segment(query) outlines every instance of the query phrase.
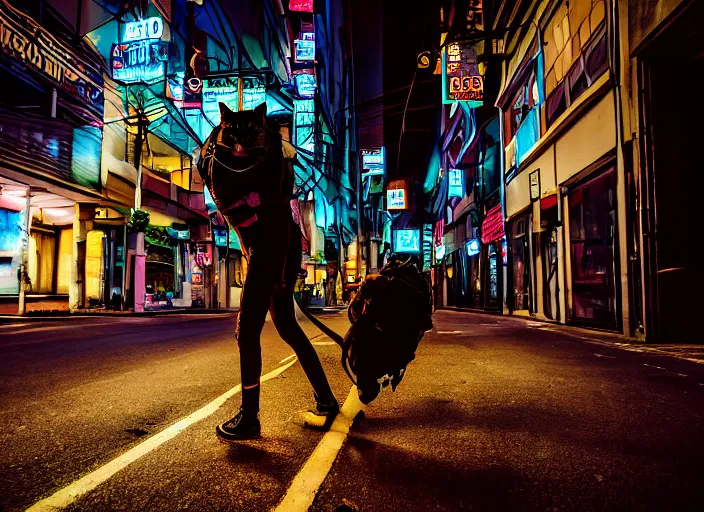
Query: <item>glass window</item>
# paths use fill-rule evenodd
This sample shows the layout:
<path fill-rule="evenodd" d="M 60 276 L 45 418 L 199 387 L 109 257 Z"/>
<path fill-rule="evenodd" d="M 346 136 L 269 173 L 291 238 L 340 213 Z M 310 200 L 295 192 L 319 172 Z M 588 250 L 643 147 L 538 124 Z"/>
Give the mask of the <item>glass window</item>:
<path fill-rule="evenodd" d="M 569 200 L 570 235 L 572 278 L 572 319 L 616 328 L 616 318 L 614 238 L 616 226 L 616 214 L 615 193 L 616 181 L 613 167 L 597 177 L 578 187 L 570 193 Z"/>
<path fill-rule="evenodd" d="M 511 241 L 512 268 L 513 284 L 513 310 L 528 310 L 530 307 L 530 273 L 529 269 L 530 261 L 530 256 L 528 248 L 528 230 L 529 216 L 525 216 L 514 221 L 511 230 L 512 234 Z"/>
<path fill-rule="evenodd" d="M 573 0 L 563 2 L 556 10 L 543 33 L 545 61 L 545 90 L 548 107 L 546 119 L 548 127 L 602 74 L 606 71 L 608 64 L 606 57 L 606 41 L 603 21 L 604 17 L 604 0 Z"/>

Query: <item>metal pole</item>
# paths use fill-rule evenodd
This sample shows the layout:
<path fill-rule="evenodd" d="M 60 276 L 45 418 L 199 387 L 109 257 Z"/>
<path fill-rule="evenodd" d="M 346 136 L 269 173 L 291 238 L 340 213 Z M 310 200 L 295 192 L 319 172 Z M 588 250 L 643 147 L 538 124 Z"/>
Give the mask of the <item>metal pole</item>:
<path fill-rule="evenodd" d="M 126 286 L 127 264 L 128 259 L 127 256 L 127 226 L 126 223 L 123 227 L 123 249 L 122 272 L 121 297 L 121 311 L 125 311 L 126 299 Z"/>
<path fill-rule="evenodd" d="M 225 253 L 225 287 L 226 291 L 225 300 L 225 306 L 228 310 L 230 307 L 230 294 L 231 290 L 230 279 L 230 235 L 229 222 L 228 224 L 226 220 L 226 241 L 227 245 Z"/>
<path fill-rule="evenodd" d="M 52 118 L 56 118 L 57 114 L 57 99 L 58 101 L 57 93 L 58 95 L 57 90 L 56 88 L 52 88 L 51 93 L 51 106 L 50 117 Z"/>
<path fill-rule="evenodd" d="M 146 277 L 146 266 L 145 239 L 144 232 L 137 232 L 135 262 L 134 308 L 134 312 L 144 312 L 145 304 L 146 285 L 145 281 Z M 142 167 L 141 158 L 144 121 L 140 116 L 138 123 L 138 134 L 135 143 L 135 153 L 134 158 L 138 173 L 137 185 L 135 191 L 135 210 L 141 209 Z"/>
<path fill-rule="evenodd" d="M 30 239 L 31 217 L 31 187 L 28 187 L 26 192 L 25 217 L 25 225 L 21 250 L 21 259 L 19 277 L 19 296 L 18 315 L 24 315 L 26 312 L 26 305 L 25 300 L 27 276 L 28 272 L 29 246 Z"/>
<path fill-rule="evenodd" d="M 356 169 L 356 202 L 358 231 L 357 236 L 356 270 L 357 276 L 361 276 L 361 242 L 363 235 L 363 222 L 364 216 L 361 203 L 361 160 L 359 156 L 358 141 L 358 128 L 356 114 L 355 64 L 353 30 L 353 20 L 352 3 L 348 0 L 346 6 L 347 17 L 349 21 L 348 41 L 350 56 L 349 64 L 351 73 L 350 82 L 350 108 L 349 113 L 352 123 L 352 149 L 354 153 Z"/>

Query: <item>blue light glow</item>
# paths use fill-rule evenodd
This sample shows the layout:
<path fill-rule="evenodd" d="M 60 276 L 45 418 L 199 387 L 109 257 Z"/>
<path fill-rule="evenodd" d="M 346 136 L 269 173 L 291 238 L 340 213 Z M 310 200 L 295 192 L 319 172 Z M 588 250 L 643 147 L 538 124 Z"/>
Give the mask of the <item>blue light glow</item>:
<path fill-rule="evenodd" d="M 449 169 L 448 174 L 448 197 L 457 197 L 462 198 L 464 195 L 464 171 L 461 169 Z"/>
<path fill-rule="evenodd" d="M 468 257 L 472 257 L 478 255 L 480 252 L 480 243 L 479 239 L 475 238 L 467 241 L 466 244 L 466 249 Z"/>
<path fill-rule="evenodd" d="M 400 229 L 394 231 L 394 252 L 403 253 L 420 253 L 420 229 Z"/>

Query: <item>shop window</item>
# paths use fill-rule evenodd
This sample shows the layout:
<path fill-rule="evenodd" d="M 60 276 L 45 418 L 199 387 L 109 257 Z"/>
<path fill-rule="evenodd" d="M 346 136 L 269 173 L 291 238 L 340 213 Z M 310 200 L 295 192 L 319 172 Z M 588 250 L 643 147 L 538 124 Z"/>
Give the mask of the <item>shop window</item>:
<path fill-rule="evenodd" d="M 511 159 L 506 158 L 510 168 L 517 167 L 540 138 L 540 127 L 538 107 L 542 102 L 540 94 L 542 87 L 541 81 L 542 73 L 541 68 L 542 54 L 536 54 L 530 64 L 529 70 L 523 79 L 520 86 L 513 96 L 506 110 L 505 127 L 505 140 L 510 141 L 507 147 L 511 146 Z"/>
<path fill-rule="evenodd" d="M 514 221 L 511 230 L 512 273 L 513 279 L 513 310 L 530 310 L 530 255 L 528 242 L 529 230 L 529 216 L 524 216 Z"/>
<path fill-rule="evenodd" d="M 608 69 L 604 17 L 604 0 L 565 0 L 556 10 L 543 33 L 545 60 L 545 91 L 548 106 L 546 118 L 548 127 Z"/>
<path fill-rule="evenodd" d="M 572 274 L 572 314 L 573 320 L 616 328 L 616 300 L 614 240 L 616 227 L 616 187 L 615 170 L 611 169 L 573 190 L 569 195 L 570 246 Z"/>

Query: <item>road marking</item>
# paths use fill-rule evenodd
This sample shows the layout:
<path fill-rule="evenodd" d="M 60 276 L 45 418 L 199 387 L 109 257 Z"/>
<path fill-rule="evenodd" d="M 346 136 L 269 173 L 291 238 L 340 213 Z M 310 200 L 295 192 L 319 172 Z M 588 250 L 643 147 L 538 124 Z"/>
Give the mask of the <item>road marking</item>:
<path fill-rule="evenodd" d="M 661 367 L 647 364 L 643 364 L 643 366 L 644 366 L 657 369 L 662 370 L 675 375 L 682 377 L 688 377 L 688 375 L 668 370 L 668 369 Z"/>
<path fill-rule="evenodd" d="M 463 334 L 463 331 L 453 330 L 455 331 L 437 331 L 437 334 L 448 334 L 452 335 L 459 334 Z"/>
<path fill-rule="evenodd" d="M 192 425 L 212 415 L 228 400 L 241 391 L 241 384 L 238 385 L 221 395 L 200 409 L 169 427 L 132 448 L 120 456 L 53 494 L 53 495 L 38 502 L 28 509 L 27 512 L 52 512 L 66 508 L 84 494 L 88 493 L 120 471 L 139 459 L 173 438 Z M 298 360 L 294 360 L 289 363 L 274 370 L 262 376 L 261 381 L 264 382 L 277 377 L 295 364 Z"/>
<path fill-rule="evenodd" d="M 330 470 L 348 435 L 351 426 L 354 419 L 364 407 L 359 400 L 356 386 L 352 386 L 349 394 L 340 412 L 334 421 L 330 429 L 324 436 L 302 468 L 292 482 L 283 499 L 273 512 L 306 512 L 313 503 L 317 492 Z"/>
<path fill-rule="evenodd" d="M 29 325 L 31 325 L 31 323 L 20 323 L 18 324 L 0 324 L 0 329 L 4 329 L 6 328 L 8 329 L 13 328 L 17 328 Z"/>
<path fill-rule="evenodd" d="M 597 353 L 594 353 L 595 356 L 599 358 L 603 358 L 616 359 L 616 357 L 612 356 L 605 355 Z"/>
<path fill-rule="evenodd" d="M 291 355 L 283 359 L 278 363 L 281 364 L 282 364 L 287 362 L 296 357 L 296 354 L 291 354 Z"/>
<path fill-rule="evenodd" d="M 329 346 L 336 345 L 338 344 L 332 341 L 328 341 L 326 342 L 313 342 L 312 344 L 316 346 Z"/>

